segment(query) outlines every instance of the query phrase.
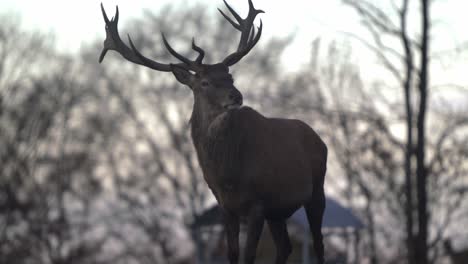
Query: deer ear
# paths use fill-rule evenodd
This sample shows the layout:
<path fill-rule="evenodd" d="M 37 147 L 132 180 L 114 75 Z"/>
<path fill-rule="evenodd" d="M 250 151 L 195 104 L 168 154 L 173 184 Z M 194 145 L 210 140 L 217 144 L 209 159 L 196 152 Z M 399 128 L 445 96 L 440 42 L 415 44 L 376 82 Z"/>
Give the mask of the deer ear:
<path fill-rule="evenodd" d="M 190 87 L 194 77 L 194 75 L 184 68 L 180 66 L 172 64 L 170 65 L 171 69 L 172 73 L 173 73 L 177 80 L 179 82 Z"/>

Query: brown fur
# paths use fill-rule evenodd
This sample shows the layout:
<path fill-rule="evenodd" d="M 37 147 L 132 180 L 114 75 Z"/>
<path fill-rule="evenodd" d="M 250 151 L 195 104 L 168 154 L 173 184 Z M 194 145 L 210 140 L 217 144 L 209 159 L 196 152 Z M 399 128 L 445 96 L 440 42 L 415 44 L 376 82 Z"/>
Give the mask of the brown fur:
<path fill-rule="evenodd" d="M 220 120 L 213 119 L 206 128 L 197 123 L 197 117 L 192 122 L 192 136 L 206 180 L 209 184 L 224 209 L 237 212 L 241 208 L 241 216 L 246 213 L 253 202 L 259 200 L 264 207 L 266 218 L 287 218 L 299 207 L 312 197 L 314 185 L 322 182 L 326 169 L 327 148 L 325 144 L 309 126 L 298 120 L 267 118 L 247 106 L 220 114 Z M 211 125 L 217 126 L 216 132 L 209 131 Z M 286 190 L 291 190 L 286 197 L 282 195 Z"/>

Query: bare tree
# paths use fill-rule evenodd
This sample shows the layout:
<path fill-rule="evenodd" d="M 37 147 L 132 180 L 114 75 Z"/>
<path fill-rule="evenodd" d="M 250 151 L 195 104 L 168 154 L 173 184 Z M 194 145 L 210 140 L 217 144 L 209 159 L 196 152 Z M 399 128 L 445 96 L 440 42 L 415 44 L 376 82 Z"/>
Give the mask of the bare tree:
<path fill-rule="evenodd" d="M 445 211 L 436 197 L 449 196 L 453 198 L 451 205 L 456 205 L 463 201 L 464 194 L 450 190 L 441 196 L 440 189 L 432 187 L 431 182 L 439 180 L 444 172 L 432 170 L 431 162 L 437 155 L 438 148 L 433 148 L 439 140 L 444 141 L 444 129 L 439 130 L 440 134 L 435 133 L 425 134 L 428 129 L 428 119 L 432 128 L 436 119 L 447 120 L 447 115 L 438 113 L 435 108 L 428 108 L 429 99 L 430 37 L 430 4 L 424 0 L 413 6 L 407 1 L 401 1 L 400 6 L 393 2 L 389 3 L 393 8 L 388 11 L 376 3 L 369 1 L 342 1 L 346 4 L 354 8 L 360 16 L 363 24 L 369 31 L 371 40 L 358 36 L 352 36 L 364 43 L 377 57 L 383 66 L 396 81 L 396 87 L 401 87 L 403 104 L 399 103 L 400 97 L 393 98 L 385 95 L 385 85 L 380 84 L 376 94 L 369 94 L 368 88 L 356 93 L 363 97 L 363 101 L 353 108 L 344 101 L 340 103 L 339 111 L 344 113 L 339 124 L 344 134 L 352 133 L 349 139 L 373 140 L 380 145 L 369 145 L 359 140 L 360 146 L 356 150 L 364 146 L 368 146 L 375 159 L 381 158 L 383 167 L 376 167 L 377 162 L 366 168 L 347 160 L 342 162 L 344 168 L 355 176 L 351 177 L 361 189 L 363 196 L 370 192 L 374 196 L 366 184 L 370 185 L 369 179 L 360 183 L 354 179 L 365 176 L 359 175 L 365 173 L 369 177 L 369 171 L 374 171 L 376 177 L 380 178 L 388 188 L 390 194 L 386 202 L 395 213 L 405 217 L 399 220 L 406 223 L 405 236 L 408 262 L 415 263 L 416 259 L 421 262 L 436 261 L 441 241 L 438 234 L 441 225 L 427 221 L 438 217 L 431 218 L 429 212 L 437 212 L 444 211 L 447 216 L 458 213 Z M 447 114 L 455 119 L 456 128 L 448 125 L 455 132 L 450 137 L 458 141 L 460 136 L 456 135 L 458 130 L 466 131 L 466 121 L 462 114 Z M 414 21 L 409 15 L 409 7 L 419 7 L 417 12 L 421 27 L 414 36 L 410 29 L 409 23 Z M 365 138 L 358 123 L 351 124 L 349 120 L 356 122 L 357 117 L 375 130 L 369 132 Z M 394 127 L 404 124 L 407 137 L 403 140 L 394 131 Z M 390 153 L 403 153 L 396 160 Z M 452 164 L 461 170 L 464 166 L 457 162 Z M 352 109 L 357 108 L 356 112 L 343 108 L 343 104 Z M 463 189 L 463 184 L 457 180 L 456 186 Z M 336 73 L 335 77 L 341 81 L 338 71 L 330 71 Z M 342 155 L 349 156 L 352 152 L 343 151 Z M 400 43 L 399 47 L 388 43 Z M 431 119 L 426 117 L 431 110 Z M 372 259 L 377 263 L 377 254 Z M 334 94 L 343 96 L 344 92 Z M 464 150 L 459 145 L 458 150 Z M 374 217 L 378 216 L 374 210 Z M 372 103 L 371 98 L 377 103 Z"/>
<path fill-rule="evenodd" d="M 2 64 L 0 77 L 1 83 L 0 140 L 2 147 L 0 154 L 0 242 L 0 261 L 6 263 L 96 263 L 105 260 L 102 256 L 102 248 L 107 238 L 94 233 L 100 226 L 94 221 L 96 217 L 91 212 L 96 196 L 101 190 L 101 181 L 95 172 L 96 166 L 95 156 L 101 148 L 102 138 L 111 138 L 111 133 L 104 135 L 98 129 L 106 121 L 96 112 L 90 111 L 91 105 L 99 105 L 92 89 L 87 89 L 78 73 L 82 71 L 79 64 L 72 61 L 68 56 L 56 54 L 48 36 L 39 33 L 23 31 L 18 24 L 4 22 L 0 28 L 1 46 Z M 1 21 L 9 21 L 9 16 L 2 16 Z M 51 63 L 50 56 L 56 58 Z M 41 70 L 47 68 L 47 73 Z"/>

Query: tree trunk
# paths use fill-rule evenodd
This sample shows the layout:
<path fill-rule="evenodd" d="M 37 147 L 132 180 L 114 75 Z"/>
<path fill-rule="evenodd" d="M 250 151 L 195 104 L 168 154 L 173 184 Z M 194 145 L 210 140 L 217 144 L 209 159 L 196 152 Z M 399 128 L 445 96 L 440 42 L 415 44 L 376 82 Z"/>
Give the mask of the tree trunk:
<path fill-rule="evenodd" d="M 413 214 L 414 210 L 412 170 L 412 158 L 414 153 L 413 148 L 413 119 L 412 98 L 412 93 L 411 89 L 413 77 L 413 54 L 411 44 L 407 34 L 407 20 L 408 0 L 404 0 L 400 13 L 401 39 L 404 48 L 405 56 L 405 73 L 403 86 L 405 98 L 406 124 L 406 132 L 405 163 L 404 169 L 405 171 L 405 190 L 406 202 L 405 206 L 406 228 L 407 259 L 409 264 L 415 264 L 415 252 L 414 227 Z"/>
<path fill-rule="evenodd" d="M 429 63 L 428 59 L 429 41 L 429 0 L 421 0 L 422 27 L 421 48 L 421 69 L 419 73 L 419 93 L 420 97 L 419 104 L 419 109 L 417 123 L 417 147 L 416 151 L 417 163 L 417 168 L 416 172 L 417 176 L 417 191 L 418 213 L 417 255 L 416 255 L 418 263 L 424 264 L 428 264 L 428 247 L 427 243 L 428 231 L 428 219 L 429 217 L 427 207 L 427 172 L 425 164 L 425 126 L 427 103 L 428 81 L 428 70 Z"/>

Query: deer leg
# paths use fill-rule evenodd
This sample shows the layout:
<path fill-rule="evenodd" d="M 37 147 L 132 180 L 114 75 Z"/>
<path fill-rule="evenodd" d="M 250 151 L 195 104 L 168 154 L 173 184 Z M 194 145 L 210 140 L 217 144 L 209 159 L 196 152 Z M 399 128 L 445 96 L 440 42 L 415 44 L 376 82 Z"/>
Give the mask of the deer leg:
<path fill-rule="evenodd" d="M 227 241 L 228 249 L 228 255 L 229 263 L 232 264 L 237 264 L 239 259 L 239 228 L 240 224 L 238 216 L 224 211 L 223 214 L 225 225 Z"/>
<path fill-rule="evenodd" d="M 254 264 L 258 242 L 263 229 L 264 221 L 264 214 L 262 206 L 254 206 L 250 211 L 247 219 L 248 223 L 247 230 L 247 238 L 245 250 L 245 264 Z"/>
<path fill-rule="evenodd" d="M 313 239 L 315 254 L 316 254 L 318 263 L 323 264 L 324 262 L 324 253 L 323 236 L 321 231 L 322 223 L 323 216 L 325 208 L 325 196 L 324 192 L 323 185 L 318 185 L 314 190 L 311 200 L 304 205 L 306 212 L 309 224 Z"/>
<path fill-rule="evenodd" d="M 276 264 L 285 264 L 288 258 L 292 251 L 292 248 L 289 237 L 285 220 L 280 220 L 276 221 L 272 220 L 269 220 L 268 223 L 277 251 L 276 256 Z"/>

